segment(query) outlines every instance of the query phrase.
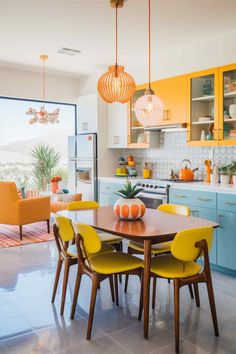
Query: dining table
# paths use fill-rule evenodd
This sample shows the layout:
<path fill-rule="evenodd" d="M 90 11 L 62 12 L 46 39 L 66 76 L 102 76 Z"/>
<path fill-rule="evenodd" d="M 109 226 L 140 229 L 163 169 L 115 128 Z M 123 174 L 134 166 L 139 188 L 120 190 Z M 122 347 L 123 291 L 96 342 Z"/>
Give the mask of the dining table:
<path fill-rule="evenodd" d="M 143 285 L 143 292 L 144 334 L 144 338 L 148 339 L 149 319 L 149 307 L 150 285 L 151 253 L 151 245 L 172 240 L 178 232 L 183 230 L 208 226 L 216 229 L 219 225 L 215 222 L 191 216 L 184 216 L 163 212 L 153 209 L 147 209 L 143 217 L 137 220 L 121 220 L 116 217 L 112 206 L 104 206 L 96 209 L 78 210 L 71 211 L 67 210 L 60 211 L 56 214 L 70 218 L 74 222 L 91 225 L 91 226 L 98 230 L 118 235 L 126 239 L 138 242 L 144 245 L 144 262 Z"/>

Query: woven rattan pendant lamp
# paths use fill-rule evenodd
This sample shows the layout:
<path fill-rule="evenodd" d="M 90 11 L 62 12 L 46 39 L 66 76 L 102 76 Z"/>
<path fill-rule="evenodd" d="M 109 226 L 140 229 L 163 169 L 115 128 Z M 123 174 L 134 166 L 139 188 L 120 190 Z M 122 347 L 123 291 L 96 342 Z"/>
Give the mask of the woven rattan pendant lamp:
<path fill-rule="evenodd" d="M 109 67 L 109 71 L 105 73 L 99 78 L 97 86 L 98 92 L 101 97 L 104 101 L 108 103 L 119 102 L 124 103 L 129 101 L 133 95 L 136 89 L 135 81 L 134 81 L 133 77 L 124 71 L 124 66 L 118 65 L 118 8 L 122 8 L 124 4 L 124 0 L 110 0 L 111 7 L 115 8 L 116 12 L 116 60 L 115 65 Z"/>
<path fill-rule="evenodd" d="M 143 96 L 138 99 L 135 104 L 135 112 L 137 120 L 144 126 L 149 126 L 156 125 L 159 119 L 163 118 L 163 114 L 164 106 L 162 100 L 157 96 L 155 94 L 151 87 L 151 0 L 147 0 L 148 2 L 148 86 Z"/>

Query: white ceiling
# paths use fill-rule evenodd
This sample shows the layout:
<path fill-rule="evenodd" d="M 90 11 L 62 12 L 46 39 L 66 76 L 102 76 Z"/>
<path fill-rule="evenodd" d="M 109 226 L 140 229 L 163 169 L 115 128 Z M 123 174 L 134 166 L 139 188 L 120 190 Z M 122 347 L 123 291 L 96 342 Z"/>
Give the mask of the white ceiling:
<path fill-rule="evenodd" d="M 0 65 L 27 70 L 39 70 L 41 64 L 38 58 L 41 53 L 49 54 L 49 60 L 47 64 L 48 71 L 69 75 L 79 76 L 91 74 L 101 71 L 101 74 L 107 66 L 114 63 L 114 19 L 115 11 L 109 7 L 109 0 L 15 0 L 0 0 L 0 41 L 1 45 L 0 56 Z M 236 28 L 236 0 L 152 0 L 153 61 L 157 59 L 158 51 L 166 51 L 173 47 L 214 36 L 220 33 L 229 31 Z M 132 74 L 132 69 L 142 69 L 147 63 L 147 0 L 127 0 L 124 8 L 119 11 L 119 63 L 125 65 L 126 69 Z M 83 51 L 80 55 L 74 57 L 62 55 L 56 52 L 62 47 L 68 47 Z"/>

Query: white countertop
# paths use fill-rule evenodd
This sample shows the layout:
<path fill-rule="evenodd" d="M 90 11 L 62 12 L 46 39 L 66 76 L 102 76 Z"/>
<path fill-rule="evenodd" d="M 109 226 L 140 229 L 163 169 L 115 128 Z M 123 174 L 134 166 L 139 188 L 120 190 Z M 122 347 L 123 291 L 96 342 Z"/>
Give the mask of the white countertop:
<path fill-rule="evenodd" d="M 180 189 L 184 189 L 195 190 L 204 191 L 221 193 L 230 194 L 236 194 L 236 186 L 232 184 L 226 185 L 221 185 L 220 183 L 214 184 L 207 183 L 203 182 L 188 182 L 186 183 L 175 183 L 171 184 L 171 188 Z"/>

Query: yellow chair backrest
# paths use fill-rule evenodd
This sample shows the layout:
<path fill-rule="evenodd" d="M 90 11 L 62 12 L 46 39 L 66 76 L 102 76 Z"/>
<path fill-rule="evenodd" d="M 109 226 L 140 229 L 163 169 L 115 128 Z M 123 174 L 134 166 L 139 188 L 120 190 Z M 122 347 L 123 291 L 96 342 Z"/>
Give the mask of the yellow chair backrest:
<path fill-rule="evenodd" d="M 60 237 L 62 241 L 66 242 L 68 241 L 72 241 L 74 238 L 74 232 L 71 221 L 70 219 L 62 216 L 56 216 L 55 219 L 56 224 L 59 230 L 59 237 Z"/>
<path fill-rule="evenodd" d="M 96 209 L 100 206 L 99 205 L 96 201 L 76 201 L 68 203 L 67 208 L 69 210 L 77 210 Z"/>
<path fill-rule="evenodd" d="M 168 213 L 181 215 L 184 216 L 190 216 L 190 211 L 189 207 L 183 205 L 171 204 L 160 204 L 162 205 L 158 206 L 157 210 L 160 211 Z"/>
<path fill-rule="evenodd" d="M 94 254 L 100 251 L 101 249 L 101 241 L 95 229 L 89 225 L 77 223 L 73 223 L 73 226 L 75 234 L 80 234 L 83 239 L 83 243 L 85 250 L 87 254 Z"/>
<path fill-rule="evenodd" d="M 208 245 L 208 250 L 210 251 L 212 245 L 213 235 L 213 227 L 202 227 L 200 228 L 190 229 L 181 231 L 176 235 L 171 245 L 171 252 L 174 257 L 183 261 L 193 261 L 197 259 L 201 254 L 200 249 L 195 246 L 196 242 L 203 240 L 207 240 L 206 241 Z"/>
<path fill-rule="evenodd" d="M 0 184 L 0 202 L 5 205 L 9 205 L 14 203 L 19 200 L 19 196 L 15 182 L 7 182 L 1 181 Z"/>

